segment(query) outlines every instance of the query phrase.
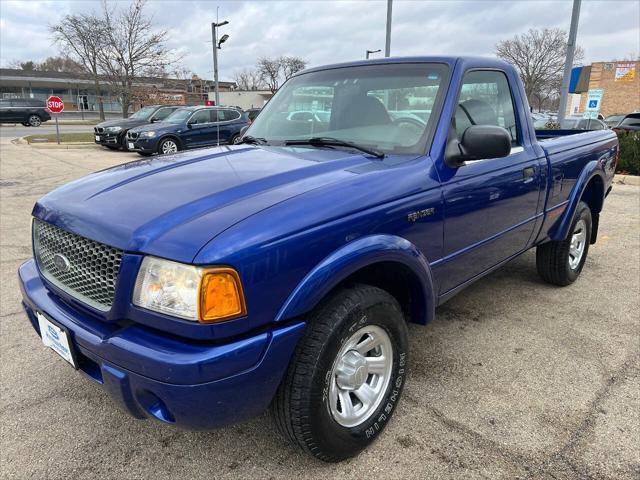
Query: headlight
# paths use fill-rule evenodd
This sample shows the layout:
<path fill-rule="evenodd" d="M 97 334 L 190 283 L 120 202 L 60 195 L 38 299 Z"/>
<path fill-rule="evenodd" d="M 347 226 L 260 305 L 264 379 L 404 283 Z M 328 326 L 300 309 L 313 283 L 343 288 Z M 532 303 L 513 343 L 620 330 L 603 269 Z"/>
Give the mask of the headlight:
<path fill-rule="evenodd" d="M 138 306 L 158 312 L 194 321 L 209 323 L 232 319 L 247 314 L 242 288 L 238 274 L 232 268 L 203 268 L 152 257 L 145 257 L 137 277 L 133 297 L 133 303 Z"/>
<path fill-rule="evenodd" d="M 145 131 L 147 132 L 142 132 L 140 133 L 140 137 L 145 137 L 152 138 L 156 136 L 156 132 L 154 131 Z"/>
<path fill-rule="evenodd" d="M 122 127 L 116 126 L 114 127 L 106 127 L 105 130 L 107 132 L 114 133 L 118 132 L 122 130 Z"/>

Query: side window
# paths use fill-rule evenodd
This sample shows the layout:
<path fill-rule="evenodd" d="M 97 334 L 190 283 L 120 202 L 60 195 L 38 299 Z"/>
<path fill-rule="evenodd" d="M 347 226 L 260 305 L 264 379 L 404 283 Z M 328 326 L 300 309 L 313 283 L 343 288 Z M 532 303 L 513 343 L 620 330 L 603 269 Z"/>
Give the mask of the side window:
<path fill-rule="evenodd" d="M 211 118 L 210 110 L 204 109 L 203 110 L 197 111 L 191 118 L 188 123 L 193 124 L 200 124 L 209 123 L 212 121 Z"/>
<path fill-rule="evenodd" d="M 224 121 L 233 121 L 239 119 L 241 115 L 239 111 L 233 110 L 225 110 L 223 111 L 224 115 Z"/>
<path fill-rule="evenodd" d="M 153 117 L 154 120 L 159 121 L 163 120 L 176 110 L 174 109 L 176 108 L 160 108 L 155 114 Z"/>
<path fill-rule="evenodd" d="M 515 111 L 507 78 L 503 72 L 495 71 L 472 71 L 465 74 L 454 119 L 456 132 L 459 140 L 467 128 L 473 125 L 487 125 L 504 127 L 511 135 L 513 145 L 519 145 L 519 140 L 517 134 Z"/>

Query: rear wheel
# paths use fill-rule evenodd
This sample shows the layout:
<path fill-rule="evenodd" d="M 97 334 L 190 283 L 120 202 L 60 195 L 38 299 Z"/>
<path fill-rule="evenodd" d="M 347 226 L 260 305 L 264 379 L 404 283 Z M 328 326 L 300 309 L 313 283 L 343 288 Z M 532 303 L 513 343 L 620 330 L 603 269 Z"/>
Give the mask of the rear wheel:
<path fill-rule="evenodd" d="M 42 122 L 40 117 L 37 115 L 34 114 L 29 116 L 28 121 L 29 125 L 33 127 L 38 127 L 40 126 Z"/>
<path fill-rule="evenodd" d="M 229 141 L 229 144 L 234 145 L 232 144 L 237 144 L 240 138 L 240 135 L 238 134 L 236 134 L 232 136 Z"/>
<path fill-rule="evenodd" d="M 564 240 L 548 242 L 537 247 L 536 254 L 536 264 L 539 275 L 548 283 L 563 286 L 573 283 L 579 276 L 585 263 L 589 248 L 592 226 L 591 210 L 585 202 L 579 202 L 568 236 Z"/>
<path fill-rule="evenodd" d="M 177 153 L 179 149 L 178 145 L 176 140 L 172 138 L 168 138 L 161 141 L 158 147 L 158 154 L 170 154 Z"/>
<path fill-rule="evenodd" d="M 335 462 L 354 456 L 375 440 L 391 418 L 401 394 L 406 374 L 407 348 L 407 327 L 399 305 L 393 297 L 381 289 L 363 284 L 338 291 L 309 315 L 307 328 L 297 347 L 284 378 L 272 403 L 271 412 L 279 431 L 288 439 L 321 460 Z"/>

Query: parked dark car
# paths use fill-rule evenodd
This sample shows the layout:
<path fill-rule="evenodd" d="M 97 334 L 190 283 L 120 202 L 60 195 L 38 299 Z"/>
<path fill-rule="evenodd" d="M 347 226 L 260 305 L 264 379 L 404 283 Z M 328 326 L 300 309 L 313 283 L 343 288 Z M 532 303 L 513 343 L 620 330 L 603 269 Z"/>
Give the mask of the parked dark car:
<path fill-rule="evenodd" d="M 144 107 L 139 110 L 126 119 L 111 120 L 100 123 L 94 128 L 95 136 L 95 143 L 106 147 L 110 149 L 120 149 L 127 150 L 126 139 L 126 135 L 129 129 L 140 126 L 161 121 L 165 119 L 181 106 L 176 105 L 154 105 Z"/>
<path fill-rule="evenodd" d="M 233 108 L 193 106 L 181 108 L 177 110 L 163 121 L 152 125 L 147 125 L 131 129 L 127 134 L 127 148 L 145 156 L 155 153 L 163 154 L 172 153 L 185 149 L 223 144 L 232 144 L 240 135 L 242 128 L 250 124 L 247 114 Z"/>
<path fill-rule="evenodd" d="M 38 127 L 43 123 L 51 119 L 50 113 L 46 108 L 45 102 L 41 100 L 18 98 L 12 99 L 4 99 L 0 100 L 0 123 L 20 123 L 26 126 Z"/>
<path fill-rule="evenodd" d="M 261 110 L 261 108 L 250 108 L 249 110 L 248 108 L 245 112 L 248 116 L 249 120 L 252 122 L 256 119 Z"/>
<path fill-rule="evenodd" d="M 640 112 L 635 112 L 637 113 L 633 113 L 626 115 L 616 126 L 612 127 L 617 130 L 631 131 L 634 132 L 640 131 Z"/>

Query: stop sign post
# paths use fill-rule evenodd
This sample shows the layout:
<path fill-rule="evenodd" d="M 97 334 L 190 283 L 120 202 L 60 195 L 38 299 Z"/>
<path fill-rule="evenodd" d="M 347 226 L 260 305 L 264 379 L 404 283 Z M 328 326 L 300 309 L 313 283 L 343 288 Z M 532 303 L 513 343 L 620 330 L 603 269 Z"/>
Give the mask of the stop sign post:
<path fill-rule="evenodd" d="M 60 97 L 56 96 L 50 96 L 47 101 L 46 106 L 53 114 L 57 114 L 61 113 L 64 109 L 64 103 Z M 58 121 L 58 117 L 59 116 L 55 115 L 56 129 L 57 143 L 60 144 L 60 137 Z"/>

